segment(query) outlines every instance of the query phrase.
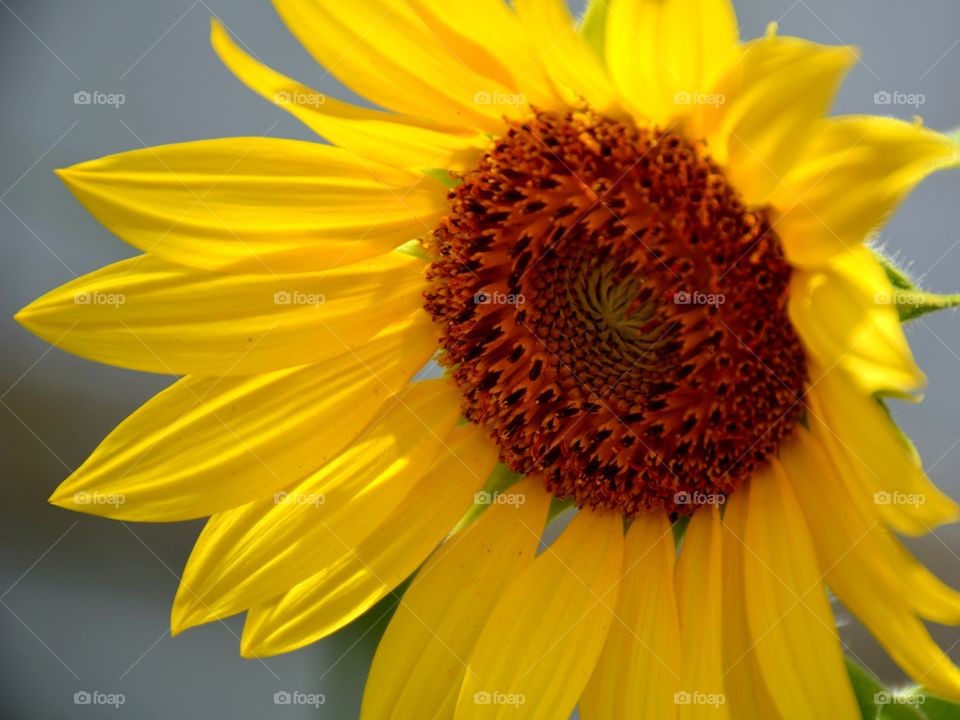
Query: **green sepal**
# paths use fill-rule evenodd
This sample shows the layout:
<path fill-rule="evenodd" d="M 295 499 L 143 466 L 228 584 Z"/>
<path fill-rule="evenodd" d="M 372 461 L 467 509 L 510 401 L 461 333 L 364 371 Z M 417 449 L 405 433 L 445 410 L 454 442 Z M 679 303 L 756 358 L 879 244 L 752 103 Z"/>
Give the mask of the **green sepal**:
<path fill-rule="evenodd" d="M 914 686 L 903 690 L 892 690 L 881 683 L 873 674 L 851 659 L 847 658 L 846 663 L 848 673 L 863 720 L 960 720 L 960 705 L 941 698 L 918 686 Z"/>
<path fill-rule="evenodd" d="M 580 24 L 581 34 L 588 45 L 602 61 L 605 55 L 605 39 L 608 11 L 608 0 L 589 0 Z"/>
<path fill-rule="evenodd" d="M 475 494 L 475 502 L 467 511 L 452 532 L 457 533 L 474 522 L 489 506 L 489 502 L 482 502 L 481 500 L 502 492 L 516 483 L 524 476 L 510 470 L 506 464 L 498 462 L 488 477 L 483 488 Z"/>
<path fill-rule="evenodd" d="M 423 174 L 436 180 L 448 188 L 455 188 L 462 183 L 462 179 L 447 169 L 437 168 L 439 169 L 432 169 L 422 170 Z"/>
<path fill-rule="evenodd" d="M 878 298 L 878 302 L 891 302 L 896 306 L 901 322 L 904 323 L 930 313 L 960 306 L 960 294 L 939 294 L 926 291 L 917 286 L 907 273 L 896 265 L 893 260 L 883 255 L 880 251 L 875 251 L 876 256 L 892 285 L 894 292 L 892 298 Z"/>

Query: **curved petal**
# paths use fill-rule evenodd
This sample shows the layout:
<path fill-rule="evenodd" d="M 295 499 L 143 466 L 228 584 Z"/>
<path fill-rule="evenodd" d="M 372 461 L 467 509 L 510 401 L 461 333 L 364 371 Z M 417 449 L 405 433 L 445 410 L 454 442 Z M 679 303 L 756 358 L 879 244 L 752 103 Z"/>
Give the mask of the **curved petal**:
<path fill-rule="evenodd" d="M 524 102 L 543 109 L 562 109 L 563 105 L 543 66 L 542 56 L 530 39 L 512 7 L 501 0 L 472 0 L 468 2 L 447 2 L 443 0 L 406 0 L 428 28 L 464 62 L 481 75 L 491 78 L 520 93 Z"/>
<path fill-rule="evenodd" d="M 242 641 L 243 654 L 247 657 L 272 655 L 293 650 L 322 638 L 343 627 L 382 599 L 413 573 L 450 531 L 474 500 L 474 492 L 480 489 L 497 461 L 497 447 L 477 425 L 468 424 L 454 430 L 430 469 L 420 478 L 386 521 L 356 548 L 345 548 L 338 559 L 320 573 L 297 585 L 272 602 L 252 608 L 247 615 Z"/>
<path fill-rule="evenodd" d="M 745 44 L 741 55 L 711 94 L 715 102 L 697 107 L 693 132 L 706 136 L 712 155 L 725 166 L 730 182 L 742 193 L 748 205 L 763 205 L 800 158 L 832 103 L 844 76 L 857 59 L 857 53 L 852 48 L 825 46 L 796 38 L 771 35 Z"/>
<path fill-rule="evenodd" d="M 187 520 L 228 510 L 292 485 L 341 452 L 378 413 L 391 394 L 397 392 L 425 365 L 437 347 L 431 320 L 420 312 L 415 322 L 391 327 L 359 348 L 321 363 L 259 375 L 219 378 L 186 377 L 157 395 L 117 427 L 67 480 L 58 487 L 49 501 L 61 507 L 124 520 L 157 522 Z"/>
<path fill-rule="evenodd" d="M 526 477 L 510 489 L 510 495 L 525 501 L 491 505 L 476 522 L 447 540 L 424 565 L 405 594 L 378 647 L 367 680 L 361 713 L 362 718 L 372 720 L 405 720 L 411 718 L 426 720 L 448 720 L 452 716 L 470 655 L 487 619 L 503 592 L 534 558 L 540 539 L 550 500 L 538 477 Z"/>
<path fill-rule="evenodd" d="M 725 611 L 722 604 L 723 592 L 723 538 L 719 508 L 713 505 L 699 510 L 692 516 L 685 535 L 676 570 L 676 591 L 683 662 L 679 691 L 675 695 L 678 720 L 729 720 L 732 710 L 727 706 L 723 673 L 722 625 Z"/>
<path fill-rule="evenodd" d="M 736 708 L 737 720 L 767 720 L 780 717 L 762 676 L 755 642 L 750 632 L 744 573 L 745 556 L 747 551 L 744 541 L 746 535 L 747 503 L 743 492 L 735 492 L 727 500 L 723 516 L 723 555 L 724 577 L 723 602 L 724 620 L 722 633 L 723 641 L 723 673 L 726 697 L 731 707 Z"/>
<path fill-rule="evenodd" d="M 148 254 L 122 261 L 76 279 L 44 295 L 19 312 L 15 318 L 30 331 L 61 348 L 99 362 L 158 373 L 221 376 L 254 373 L 319 362 L 354 349 L 389 325 L 409 317 L 422 305 L 423 261 L 395 252 L 328 272 L 281 275 L 246 275 L 213 273 L 172 264 Z"/>
<path fill-rule="evenodd" d="M 459 413 L 459 398 L 456 389 L 444 379 L 414 382 L 367 432 L 322 469 L 289 490 L 210 518 L 189 559 L 172 609 L 173 632 L 239 612 L 276 596 L 336 562 L 346 548 L 354 548 L 382 525 L 438 455 Z"/>
<path fill-rule="evenodd" d="M 557 541 L 534 560 L 508 588 L 488 618 L 471 655 L 454 718 L 514 717 L 522 704 L 524 717 L 550 719 L 569 716 L 591 675 L 612 622 L 623 558 L 622 518 L 619 514 L 580 510 Z"/>
<path fill-rule="evenodd" d="M 739 33 L 734 9 L 730 0 L 610 0 L 606 25 L 606 65 L 620 93 L 638 115 L 665 125 L 672 117 L 688 114 L 699 96 L 709 90 L 738 53 Z"/>
<path fill-rule="evenodd" d="M 231 72 L 253 91 L 291 113 L 316 133 L 330 142 L 362 157 L 396 166 L 426 169 L 443 168 L 460 171 L 472 169 L 490 143 L 488 137 L 478 131 L 455 130 L 406 116 L 358 107 L 332 98 L 275 71 L 253 58 L 234 43 L 222 25 L 213 20 L 210 40 L 214 50 Z"/>
<path fill-rule="evenodd" d="M 270 138 L 231 138 L 146 148 L 85 162 L 57 172 L 77 197 L 99 221 L 131 245 L 173 262 L 203 269 L 231 272 L 295 273 L 331 269 L 387 252 L 407 241 L 430 232 L 448 210 L 445 186 L 430 177 L 362 160 L 344 150 L 314 143 Z"/>
<path fill-rule="evenodd" d="M 858 720 L 860 714 L 845 667 L 842 649 L 823 583 L 823 577 L 804 518 L 778 462 L 773 460 L 770 467 L 755 473 L 746 489 L 747 505 L 744 544 L 744 586 L 749 626 L 762 677 L 783 720 L 805 720 L 816 717 L 829 717 L 841 720 Z"/>
<path fill-rule="evenodd" d="M 822 122 L 803 155 L 771 198 L 774 211 L 772 219 L 790 262 L 804 267 L 819 266 L 849 248 L 859 247 L 872 231 L 883 223 L 912 189 L 932 172 L 958 164 L 958 147 L 952 139 L 913 123 L 907 123 L 893 118 L 852 116 L 828 119 Z"/>
<path fill-rule="evenodd" d="M 475 95 L 485 92 L 509 97 L 511 90 L 493 79 L 477 73 L 435 34 L 407 5 L 389 0 L 371 0 L 367 2 L 346 4 L 329 0 L 274 0 L 275 7 L 288 28 L 323 67 L 357 93 L 384 107 L 416 116 L 425 114 L 424 108 L 428 107 L 430 116 L 451 127 L 500 132 L 503 114 L 517 114 L 523 107 L 478 102 Z"/>
<path fill-rule="evenodd" d="M 924 535 L 940 525 L 960 520 L 960 507 L 936 487 L 925 474 L 919 458 L 899 432 L 889 415 L 877 400 L 858 391 L 843 374 L 834 371 L 823 374 L 809 392 L 808 426 L 829 450 L 840 476 L 853 492 L 860 492 L 874 499 L 878 511 L 885 521 L 899 532 L 909 535 Z"/>
<path fill-rule="evenodd" d="M 918 612 L 936 621 L 957 624 L 957 593 L 943 585 L 902 551 L 883 529 L 878 506 L 869 512 L 865 503 L 856 499 L 860 493 L 839 479 L 836 462 L 824 448 L 824 440 L 801 430 L 796 442 L 784 447 L 782 465 L 804 508 L 822 564 L 827 567 L 827 581 L 831 589 L 876 638 L 898 665 L 916 682 L 939 694 L 960 699 L 960 671 L 931 637 L 927 629 L 917 616 Z"/>
<path fill-rule="evenodd" d="M 884 391 L 907 395 L 922 389 L 926 383 L 926 378 L 915 362 L 892 299 L 893 289 L 890 280 L 871 251 L 863 246 L 838 253 L 824 266 L 809 270 L 795 269 L 790 280 L 788 306 L 789 316 L 807 351 L 817 364 L 832 371 L 842 370 L 863 395 Z"/>
<path fill-rule="evenodd" d="M 589 47 L 581 36 L 563 0 L 517 0 L 516 8 L 526 33 L 543 59 L 546 69 L 558 87 L 567 89 L 569 93 L 568 101 L 574 103 L 581 99 L 587 101 L 593 110 L 608 115 L 622 114 L 620 101 L 612 82 L 608 77 L 602 62 Z"/>
<path fill-rule="evenodd" d="M 671 525 L 663 513 L 637 516 L 627 533 L 624 548 L 624 569 L 616 615 L 598 663 L 580 701 L 580 715 L 585 720 L 605 720 L 609 718 L 670 718 L 676 713 L 674 694 L 680 689 L 681 651 L 678 643 L 679 631 L 674 584 L 675 546 Z"/>

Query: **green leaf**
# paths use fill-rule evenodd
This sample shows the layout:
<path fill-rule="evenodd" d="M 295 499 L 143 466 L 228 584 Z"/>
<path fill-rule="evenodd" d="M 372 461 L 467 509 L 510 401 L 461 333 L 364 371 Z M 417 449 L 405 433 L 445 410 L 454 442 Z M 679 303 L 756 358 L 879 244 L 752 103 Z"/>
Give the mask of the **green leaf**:
<path fill-rule="evenodd" d="M 875 251 L 877 257 L 893 287 L 893 296 L 888 298 L 878 296 L 877 302 L 892 303 L 896 305 L 901 322 L 907 322 L 930 313 L 960 306 L 960 294 L 939 294 L 926 291 L 917 286 L 907 273 L 896 265 L 892 260 L 879 252 Z"/>
<path fill-rule="evenodd" d="M 605 53 L 605 38 L 607 18 L 608 0 L 589 0 L 581 22 L 581 34 L 596 55 L 603 60 Z"/>

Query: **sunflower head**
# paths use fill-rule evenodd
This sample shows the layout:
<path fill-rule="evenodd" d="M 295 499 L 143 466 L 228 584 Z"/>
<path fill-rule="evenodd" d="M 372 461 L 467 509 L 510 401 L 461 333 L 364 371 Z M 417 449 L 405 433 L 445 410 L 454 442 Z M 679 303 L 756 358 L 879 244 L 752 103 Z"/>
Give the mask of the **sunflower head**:
<path fill-rule="evenodd" d="M 289 651 L 335 632 L 414 576 L 382 640 L 367 683 L 365 717 L 567 717 L 577 704 L 585 720 L 628 717 L 858 718 L 826 586 L 856 614 L 911 678 L 942 695 L 960 699 L 960 671 L 931 639 L 923 621 L 960 625 L 960 595 L 920 565 L 898 540 L 958 519 L 958 506 L 935 488 L 883 406 L 889 397 L 915 397 L 925 383 L 904 336 L 893 291 L 914 286 L 868 245 L 872 233 L 921 179 L 958 162 L 956 142 L 917 123 L 867 116 L 829 117 L 829 107 L 857 52 L 777 34 L 742 42 L 730 0 L 594 0 L 581 24 L 560 0 L 357 0 L 276 0 L 282 19 L 323 67 L 381 110 L 340 102 L 260 64 L 215 21 L 211 38 L 217 54 L 246 85 L 300 119 L 326 142 L 233 138 L 137 150 L 67 168 L 60 175 L 95 216 L 144 254 L 67 283 L 19 313 L 23 325 L 66 350 L 123 367 L 184 376 L 127 419 L 51 497 L 58 505 L 126 520 L 167 521 L 210 516 L 184 571 L 172 614 L 173 631 L 247 611 L 241 652 L 252 657 Z M 539 547 L 557 500 L 578 507 L 554 544 Z M 903 318 L 959 302 L 922 292 L 923 303 Z M 421 372 L 433 359 L 444 371 L 429 379 Z"/>

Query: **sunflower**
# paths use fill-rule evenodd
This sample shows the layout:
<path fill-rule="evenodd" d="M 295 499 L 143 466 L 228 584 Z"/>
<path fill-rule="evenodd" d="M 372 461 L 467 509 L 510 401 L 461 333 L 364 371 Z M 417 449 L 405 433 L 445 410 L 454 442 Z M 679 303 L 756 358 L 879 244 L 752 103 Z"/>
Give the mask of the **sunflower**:
<path fill-rule="evenodd" d="M 246 611 L 241 653 L 261 657 L 302 647 L 341 628 L 413 577 L 377 649 L 363 701 L 364 717 L 568 716 L 576 705 L 584 718 L 859 718 L 826 588 L 859 618 L 908 675 L 936 693 L 960 698 L 960 672 L 933 641 L 922 621 L 960 625 L 960 598 L 908 553 L 896 534 L 921 535 L 958 517 L 958 507 L 934 487 L 882 404 L 887 397 L 915 398 L 925 383 L 902 332 L 889 273 L 866 241 L 909 191 L 929 173 L 958 163 L 955 142 L 916 123 L 877 117 L 826 117 L 833 98 L 857 53 L 778 34 L 741 42 L 730 0 L 613 0 L 593 3 L 580 24 L 560 0 L 276 1 L 285 23 L 327 71 L 383 109 L 366 109 L 328 97 L 259 63 L 213 22 L 212 47 L 241 81 L 298 118 L 331 144 L 257 137 L 221 139 L 134 150 L 61 170 L 61 177 L 93 216 L 143 253 L 70 282 L 33 302 L 16 317 L 25 327 L 60 347 L 99 362 L 182 377 L 121 423 L 50 498 L 55 505 L 125 521 L 178 521 L 210 516 L 186 566 L 172 612 L 173 632 Z M 544 526 L 565 512 L 557 540 L 542 548 Z"/>

